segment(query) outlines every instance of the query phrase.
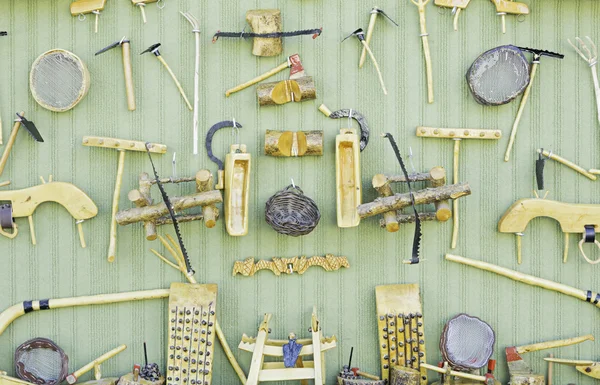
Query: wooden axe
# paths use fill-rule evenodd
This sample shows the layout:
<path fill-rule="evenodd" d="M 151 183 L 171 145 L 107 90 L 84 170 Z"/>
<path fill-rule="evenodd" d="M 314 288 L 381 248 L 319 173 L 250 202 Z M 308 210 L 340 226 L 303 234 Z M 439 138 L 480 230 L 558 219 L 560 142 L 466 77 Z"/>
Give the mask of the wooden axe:
<path fill-rule="evenodd" d="M 286 61 L 278 66 L 267 72 L 251 80 L 246 82 L 226 91 L 226 96 L 229 97 L 233 93 L 240 91 L 264 80 L 286 69 L 286 68 L 290 68 L 290 79 L 296 79 L 304 76 L 304 69 L 301 63 L 300 57 L 297 53 L 288 57 Z"/>

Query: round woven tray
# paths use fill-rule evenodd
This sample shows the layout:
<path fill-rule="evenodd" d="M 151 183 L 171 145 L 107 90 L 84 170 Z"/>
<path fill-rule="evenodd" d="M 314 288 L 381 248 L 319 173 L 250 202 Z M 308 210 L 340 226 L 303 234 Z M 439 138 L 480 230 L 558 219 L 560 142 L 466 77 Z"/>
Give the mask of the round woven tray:
<path fill-rule="evenodd" d="M 485 366 L 492 355 L 495 341 L 495 334 L 491 326 L 481 319 L 462 313 L 450 319 L 445 325 L 440 340 L 440 350 L 445 361 L 448 361 L 455 370 L 466 371 L 481 368 Z"/>
<path fill-rule="evenodd" d="M 16 373 L 19 378 L 34 384 L 43 385 L 55 385 L 63 382 L 68 374 L 68 357 L 63 350 L 52 341 L 45 338 L 36 338 L 25 342 L 18 347 L 15 352 L 14 358 Z M 40 378 L 37 372 L 41 368 L 36 367 L 34 362 L 27 362 L 27 355 L 38 349 L 50 350 L 59 354 L 60 364 L 58 378 L 51 379 L 49 378 Z M 46 365 L 52 365 L 53 363 L 49 362 L 39 363 Z"/>
<path fill-rule="evenodd" d="M 292 236 L 300 236 L 308 234 L 313 231 L 318 224 L 320 219 L 320 212 L 315 202 L 304 194 L 302 190 L 297 186 L 291 185 L 273 195 L 266 203 L 265 218 L 268 224 L 278 233 Z"/>

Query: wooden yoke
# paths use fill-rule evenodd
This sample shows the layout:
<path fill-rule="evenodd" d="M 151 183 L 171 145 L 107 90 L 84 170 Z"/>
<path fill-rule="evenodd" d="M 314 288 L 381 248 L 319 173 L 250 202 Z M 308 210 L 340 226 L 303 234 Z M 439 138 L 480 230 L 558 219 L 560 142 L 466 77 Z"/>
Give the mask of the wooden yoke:
<path fill-rule="evenodd" d="M 113 262 L 116 256 L 117 226 L 116 217 L 118 210 L 122 180 L 124 168 L 126 151 L 131 151 L 146 152 L 146 148 L 152 153 L 157 153 L 164 154 L 167 150 L 167 146 L 162 144 L 152 143 L 145 143 L 141 141 L 136 141 L 101 137 L 83 136 L 83 145 L 90 147 L 98 147 L 115 149 L 119 152 L 116 181 L 113 197 L 110 234 L 110 238 L 108 254 L 108 261 Z"/>
<path fill-rule="evenodd" d="M 459 183 L 459 164 L 460 142 L 463 139 L 478 139 L 497 140 L 502 137 L 502 132 L 499 130 L 473 129 L 453 128 L 437 128 L 418 126 L 415 133 L 418 137 L 441 138 L 454 140 L 453 177 L 453 184 Z M 452 249 L 456 248 L 458 238 L 459 222 L 459 201 L 453 200 L 453 229 L 451 245 Z"/>
<path fill-rule="evenodd" d="M 446 173 L 444 168 L 440 166 L 435 166 L 427 173 L 421 173 L 410 175 L 409 179 L 411 183 L 417 182 L 428 181 L 433 188 L 441 187 L 446 185 Z M 390 186 L 391 183 L 407 182 L 404 175 L 399 175 L 389 176 L 382 174 L 378 174 L 373 177 L 372 183 L 374 187 L 379 193 L 381 198 L 393 196 L 394 194 Z M 381 227 L 385 227 L 388 232 L 395 232 L 399 230 L 399 224 L 414 222 L 415 218 L 414 214 L 407 215 L 393 210 L 383 213 L 383 218 L 380 222 Z M 435 213 L 424 213 L 419 215 L 419 220 L 437 220 L 441 222 L 445 222 L 453 216 L 447 200 L 441 200 L 439 201 L 434 201 Z"/>
<path fill-rule="evenodd" d="M 559 222 L 562 231 L 565 235 L 565 247 L 563 257 L 563 262 L 567 263 L 568 255 L 568 242 L 570 233 L 583 234 L 583 237 L 579 244 L 580 251 L 584 257 L 588 262 L 592 263 L 583 252 L 582 245 L 586 237 L 586 226 L 593 227 L 594 231 L 600 230 L 600 205 L 590 204 L 574 204 L 542 199 L 522 199 L 514 203 L 504 214 L 498 222 L 498 231 L 502 233 L 514 233 L 517 237 L 517 253 L 518 263 L 520 264 L 522 260 L 521 243 L 521 238 L 530 221 L 538 217 L 549 217 Z M 592 241 L 598 245 L 597 241 Z"/>

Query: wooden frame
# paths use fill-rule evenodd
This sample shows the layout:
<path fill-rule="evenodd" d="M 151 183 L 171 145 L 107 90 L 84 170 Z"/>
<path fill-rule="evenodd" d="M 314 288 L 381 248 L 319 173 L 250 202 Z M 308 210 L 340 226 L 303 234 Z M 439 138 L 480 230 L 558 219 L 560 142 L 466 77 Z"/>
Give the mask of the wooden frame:
<path fill-rule="evenodd" d="M 316 314 L 316 308 L 313 308 L 310 331 L 313 336 L 309 339 L 301 339 L 296 341 L 303 345 L 295 368 L 286 368 L 282 362 L 264 362 L 264 356 L 283 357 L 283 346 L 288 340 L 269 340 L 268 336 L 270 332 L 269 323 L 273 315 L 265 314 L 263 321 L 259 327 L 257 338 L 250 338 L 244 334 L 238 348 L 245 351 L 253 353 L 250 369 L 247 380 L 246 385 L 256 385 L 261 382 L 273 381 L 314 380 L 315 385 L 323 385 L 326 379 L 325 370 L 325 352 L 336 347 L 337 340 L 335 336 L 329 338 L 323 337 L 319 321 Z M 309 355 L 313 355 L 313 361 L 306 361 L 301 358 Z"/>

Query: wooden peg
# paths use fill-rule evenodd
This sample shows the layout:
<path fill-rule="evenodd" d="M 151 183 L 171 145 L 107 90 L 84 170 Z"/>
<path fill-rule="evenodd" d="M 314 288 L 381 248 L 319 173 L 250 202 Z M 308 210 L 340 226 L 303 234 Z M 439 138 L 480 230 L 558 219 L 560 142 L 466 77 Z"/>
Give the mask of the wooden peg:
<path fill-rule="evenodd" d="M 95 33 L 99 32 L 98 31 L 98 25 L 100 12 L 103 11 L 106 4 L 106 0 L 78 0 L 71 3 L 70 7 L 70 11 L 72 16 L 77 16 L 89 14 L 91 13 L 95 15 Z"/>
<path fill-rule="evenodd" d="M 159 0 L 131 0 L 133 4 L 139 8 L 142 16 L 143 22 L 145 25 L 147 22 L 147 20 L 145 12 L 145 8 L 146 4 L 157 2 Z"/>
<path fill-rule="evenodd" d="M 214 181 L 212 173 L 208 170 L 201 170 L 196 173 L 196 192 L 204 192 L 214 190 Z M 219 212 L 217 208 L 214 204 L 210 204 L 202 207 L 202 211 L 204 218 L 204 223 L 207 228 L 212 228 L 215 226 L 219 216 Z"/>

